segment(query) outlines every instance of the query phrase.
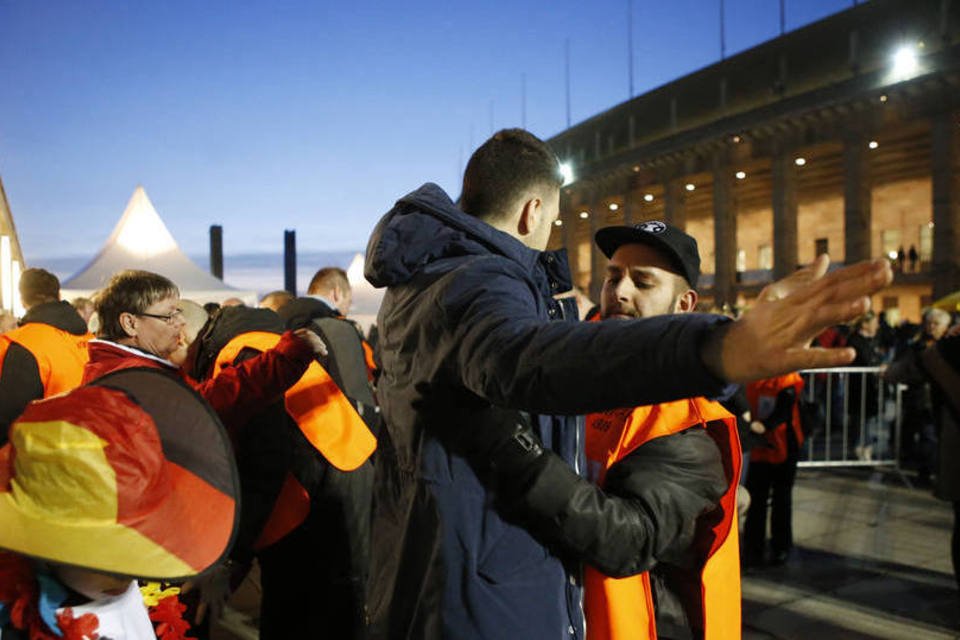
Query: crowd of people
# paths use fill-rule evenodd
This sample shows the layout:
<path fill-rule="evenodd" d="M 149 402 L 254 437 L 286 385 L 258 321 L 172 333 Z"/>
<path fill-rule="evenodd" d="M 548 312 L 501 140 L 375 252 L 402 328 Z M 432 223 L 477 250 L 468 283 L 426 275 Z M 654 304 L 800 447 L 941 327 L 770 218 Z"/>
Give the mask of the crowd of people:
<path fill-rule="evenodd" d="M 850 366 L 872 368 L 876 373 L 850 373 L 832 382 L 831 399 L 832 423 L 838 427 L 847 424 L 847 449 L 856 459 L 868 461 L 881 454 L 891 457 L 898 452 L 900 468 L 915 473 L 913 481 L 923 487 L 930 487 L 937 458 L 938 430 L 933 397 L 929 383 L 917 382 L 908 385 L 903 393 L 900 410 L 901 428 L 898 441 L 892 424 L 896 416 L 893 412 L 895 394 L 894 383 L 900 382 L 884 373 L 888 368 L 933 346 L 947 335 L 949 328 L 957 325 L 950 313 L 939 308 L 927 308 L 923 313 L 920 323 L 902 322 L 894 326 L 889 323 L 884 312 L 869 312 L 848 325 L 832 327 L 818 338 L 819 344 L 835 346 L 846 345 L 857 353 Z M 818 394 L 825 395 L 826 389 L 818 389 Z"/>
<path fill-rule="evenodd" d="M 545 143 L 523 130 L 503 130 L 470 157 L 458 202 L 430 183 L 401 198 L 376 226 L 368 245 L 365 278 L 386 290 L 373 342 L 350 321 L 351 287 L 342 269 L 320 269 L 303 297 L 271 291 L 255 309 L 230 300 L 214 306 L 181 299 L 177 284 L 158 274 L 131 270 L 118 273 L 89 301 L 61 302 L 56 277 L 41 269 L 25 269 L 19 287 L 27 314 L 0 341 L 0 631 L 4 638 L 206 638 L 217 609 L 257 562 L 261 573 L 261 638 L 737 638 L 740 634 L 740 518 L 744 517 L 743 560 L 780 563 L 790 547 L 789 496 L 803 434 L 798 428 L 799 369 L 845 365 L 856 355 L 850 348 L 809 346 L 824 329 L 865 316 L 870 296 L 891 281 L 890 263 L 876 260 L 827 272 L 827 257 L 764 289 L 752 308 L 738 319 L 696 312 L 701 261 L 695 239 L 670 224 L 655 221 L 600 229 L 594 241 L 609 261 L 596 318 L 581 320 L 564 253 L 545 250 L 558 213 L 562 179 L 557 158 Z M 957 374 L 956 350 L 949 338 L 915 354 L 908 376 L 929 377 L 934 388 Z M 765 546 L 768 491 L 773 495 L 770 557 Z M 937 425 L 952 405 L 936 398 Z"/>

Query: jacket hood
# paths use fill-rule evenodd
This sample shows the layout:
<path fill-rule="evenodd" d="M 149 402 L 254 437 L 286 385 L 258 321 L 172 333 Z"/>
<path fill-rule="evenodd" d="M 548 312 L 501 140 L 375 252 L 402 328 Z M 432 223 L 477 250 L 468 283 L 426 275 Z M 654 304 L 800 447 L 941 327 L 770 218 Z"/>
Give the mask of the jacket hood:
<path fill-rule="evenodd" d="M 529 248 L 518 240 L 459 210 L 447 194 L 436 184 L 428 183 L 398 200 L 395 206 L 378 223 L 368 243 L 364 273 L 367 280 L 375 287 L 394 286 L 408 281 L 423 267 L 444 258 L 496 254 L 502 255 L 518 263 L 531 272 L 539 261 L 550 276 L 566 286 L 559 290 L 570 289 L 570 278 L 566 266 L 566 250 L 542 252 Z"/>
<path fill-rule="evenodd" d="M 318 299 L 311 297 L 298 297 L 280 308 L 277 312 L 287 329 L 294 329 L 307 326 L 314 318 L 329 317 L 340 317 L 339 312 Z"/>
<path fill-rule="evenodd" d="M 88 333 L 88 326 L 70 303 L 66 301 L 57 301 L 39 304 L 33 307 L 25 314 L 20 323 L 21 326 L 31 323 L 39 323 L 46 324 L 75 335 L 83 335 Z"/>

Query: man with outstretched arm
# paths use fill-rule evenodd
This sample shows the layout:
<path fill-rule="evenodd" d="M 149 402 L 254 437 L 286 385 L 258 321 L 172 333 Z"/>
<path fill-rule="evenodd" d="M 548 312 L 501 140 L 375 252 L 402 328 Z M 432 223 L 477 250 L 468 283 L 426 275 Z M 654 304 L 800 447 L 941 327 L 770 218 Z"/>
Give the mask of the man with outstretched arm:
<path fill-rule="evenodd" d="M 383 373 L 377 391 L 384 418 L 377 469 L 369 606 L 372 637 L 451 638 L 582 638 L 584 630 L 578 562 L 551 550 L 550 537 L 561 534 L 577 554 L 617 568 L 622 551 L 605 548 L 594 518 L 580 520 L 583 511 L 611 511 L 604 495 L 584 492 L 576 472 L 582 467 L 582 414 L 696 396 L 716 396 L 728 382 L 740 382 L 801 368 L 842 365 L 853 356 L 848 350 L 814 350 L 805 345 L 823 328 L 859 314 L 870 305 L 867 297 L 887 284 L 892 276 L 886 262 L 864 263 L 826 274 L 825 256 L 802 282 L 794 278 L 786 297 L 762 301 L 739 321 L 697 314 L 611 323 L 581 323 L 566 315 L 554 295 L 571 287 L 564 252 L 544 252 L 559 209 L 560 163 L 546 144 L 524 130 L 499 131 L 475 152 L 467 166 L 459 207 L 436 185 L 428 184 L 400 199 L 378 224 L 367 246 L 365 275 L 373 285 L 388 288 L 378 318 Z M 533 434 L 500 430 L 503 410 L 521 410 Z M 477 459 L 488 460 L 490 469 L 475 470 Z M 536 503 L 536 514 L 527 518 L 526 505 Z M 488 470 L 505 481 L 483 479 Z"/>

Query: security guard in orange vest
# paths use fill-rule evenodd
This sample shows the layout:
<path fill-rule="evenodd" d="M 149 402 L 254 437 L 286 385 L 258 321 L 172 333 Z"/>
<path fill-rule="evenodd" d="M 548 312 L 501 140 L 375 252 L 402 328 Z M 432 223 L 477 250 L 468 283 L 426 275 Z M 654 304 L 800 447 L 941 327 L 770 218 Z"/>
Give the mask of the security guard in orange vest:
<path fill-rule="evenodd" d="M 88 358 L 86 344 L 93 337 L 88 331 L 86 323 L 69 303 L 61 300 L 59 282 L 55 275 L 42 269 L 30 268 L 21 273 L 19 285 L 22 302 L 27 311 L 18 328 L 0 335 L 0 446 L 6 442 L 8 429 L 30 401 L 68 391 L 79 386 L 84 368 Z"/>
<path fill-rule="evenodd" d="M 746 391 L 752 414 L 766 426 L 765 436 L 767 447 L 757 447 L 752 450 L 745 484 L 752 497 L 744 527 L 743 551 L 745 566 L 763 565 L 766 561 L 765 537 L 767 526 L 767 504 L 770 497 L 770 563 L 774 565 L 784 564 L 792 547 L 792 490 L 795 479 L 800 447 L 804 441 L 799 412 L 799 401 L 804 385 L 802 377 L 796 372 L 782 376 L 753 382 L 747 385 Z"/>
<path fill-rule="evenodd" d="M 245 564 L 255 555 L 260 563 L 262 591 L 260 635 L 264 640 L 321 636 L 346 639 L 363 637 L 363 597 L 368 570 L 371 486 L 373 471 L 370 459 L 377 441 L 354 407 L 324 368 L 314 361 L 281 402 L 253 417 L 239 431 L 236 444 L 243 508 L 233 558 Z M 199 378 L 214 378 L 227 367 L 274 347 L 284 329 L 281 319 L 271 310 L 233 307 L 222 309 L 213 316 L 191 348 L 192 373 Z"/>
<path fill-rule="evenodd" d="M 613 579 L 588 566 L 584 578 L 587 640 L 694 639 L 720 640 L 740 637 L 740 583 L 736 493 L 742 459 L 735 419 L 719 404 L 700 397 L 643 407 L 619 409 L 586 417 L 586 452 L 589 476 L 611 494 L 653 500 L 672 505 L 656 526 L 675 530 L 670 542 L 639 575 Z M 595 241 L 610 261 L 601 297 L 601 319 L 608 321 L 694 311 L 700 260 L 695 239 L 666 223 L 651 221 L 634 226 L 608 227 L 598 231 Z"/>

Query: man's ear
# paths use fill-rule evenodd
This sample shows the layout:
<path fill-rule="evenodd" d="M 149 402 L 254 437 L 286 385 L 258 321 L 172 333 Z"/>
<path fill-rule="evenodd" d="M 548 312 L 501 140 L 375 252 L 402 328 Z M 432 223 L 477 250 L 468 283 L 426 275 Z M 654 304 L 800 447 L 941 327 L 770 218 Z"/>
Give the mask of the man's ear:
<path fill-rule="evenodd" d="M 524 202 L 518 224 L 517 230 L 521 238 L 530 234 L 538 227 L 540 218 L 543 214 L 543 204 L 541 198 L 535 197 Z"/>
<path fill-rule="evenodd" d="M 678 298 L 675 307 L 675 313 L 687 313 L 692 312 L 695 310 L 698 299 L 697 293 L 691 289 L 686 289 Z"/>
<path fill-rule="evenodd" d="M 135 319 L 132 313 L 122 312 L 119 317 L 119 323 L 121 327 L 127 335 L 129 337 L 136 337 L 137 333 L 135 326 Z"/>

